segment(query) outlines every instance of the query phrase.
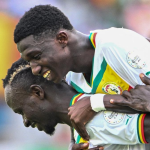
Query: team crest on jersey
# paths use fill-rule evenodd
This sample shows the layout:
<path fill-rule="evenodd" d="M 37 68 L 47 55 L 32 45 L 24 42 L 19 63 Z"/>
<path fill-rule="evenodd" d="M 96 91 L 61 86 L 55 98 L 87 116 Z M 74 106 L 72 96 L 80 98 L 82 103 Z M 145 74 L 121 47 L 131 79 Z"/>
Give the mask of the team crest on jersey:
<path fill-rule="evenodd" d="M 106 121 L 107 122 L 114 125 L 120 123 L 123 119 L 125 116 L 125 114 L 121 113 L 119 113 L 111 111 L 105 111 L 103 112 L 104 118 Z"/>
<path fill-rule="evenodd" d="M 119 87 L 116 83 L 110 82 L 112 83 L 105 83 L 102 88 L 102 89 L 105 93 L 112 94 L 122 94 L 122 90 L 120 86 Z"/>
<path fill-rule="evenodd" d="M 139 57 L 141 56 L 138 56 L 138 55 L 134 53 L 134 51 L 130 52 L 127 54 L 127 61 L 130 66 L 136 69 L 143 69 L 141 68 L 145 67 L 146 63 Z"/>

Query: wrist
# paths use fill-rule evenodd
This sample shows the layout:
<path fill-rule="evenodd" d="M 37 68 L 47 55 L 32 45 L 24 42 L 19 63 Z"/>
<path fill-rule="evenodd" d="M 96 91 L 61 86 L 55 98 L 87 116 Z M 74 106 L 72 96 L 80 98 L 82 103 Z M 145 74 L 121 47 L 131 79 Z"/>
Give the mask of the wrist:
<path fill-rule="evenodd" d="M 104 94 L 95 94 L 91 96 L 90 99 L 92 111 L 93 110 L 96 112 L 103 111 L 101 110 L 106 110 L 106 108 L 105 108 L 103 100 Z"/>

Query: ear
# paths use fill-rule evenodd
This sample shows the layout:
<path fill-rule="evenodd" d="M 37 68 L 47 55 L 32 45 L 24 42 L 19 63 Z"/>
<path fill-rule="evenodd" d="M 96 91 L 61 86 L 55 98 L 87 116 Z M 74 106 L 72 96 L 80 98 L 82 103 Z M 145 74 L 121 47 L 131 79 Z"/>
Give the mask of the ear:
<path fill-rule="evenodd" d="M 44 91 L 41 86 L 37 85 L 31 85 L 30 88 L 30 93 L 31 91 L 32 95 L 36 95 L 35 96 L 40 98 L 42 101 L 44 98 Z"/>
<path fill-rule="evenodd" d="M 61 31 L 57 33 L 56 38 L 58 42 L 62 45 L 62 48 L 66 47 L 66 46 L 68 42 L 68 36 L 65 31 Z"/>

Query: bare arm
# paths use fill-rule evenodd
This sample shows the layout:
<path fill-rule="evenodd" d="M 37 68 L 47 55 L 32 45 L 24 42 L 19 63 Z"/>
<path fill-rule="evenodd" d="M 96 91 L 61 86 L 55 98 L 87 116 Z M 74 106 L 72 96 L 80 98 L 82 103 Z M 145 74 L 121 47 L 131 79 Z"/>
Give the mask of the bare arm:
<path fill-rule="evenodd" d="M 74 104 L 74 105 L 68 108 L 69 112 L 68 114 L 72 123 L 72 124 L 77 131 L 80 135 L 82 137 L 86 140 L 89 140 L 89 136 L 86 131 L 85 128 L 85 124 L 91 120 L 97 113 L 94 111 L 93 111 L 91 107 L 90 96 L 82 98 L 80 101 L 79 101 Z M 137 111 L 129 107 L 125 106 L 121 106 L 116 104 L 112 104 L 110 103 L 110 99 L 118 99 L 122 101 L 126 100 L 125 99 L 123 96 L 119 95 L 105 95 L 103 101 L 104 99 L 104 103 L 106 110 L 119 112 L 128 113 L 138 113 L 141 111 Z M 101 98 L 100 100 L 102 101 Z"/>
<path fill-rule="evenodd" d="M 112 98 L 112 100 L 110 102 L 115 105 L 127 106 L 135 110 L 137 110 L 143 112 L 150 112 L 150 79 L 145 76 L 143 75 L 145 74 L 140 74 L 140 77 L 143 83 L 147 85 L 138 85 L 133 89 L 128 92 L 129 91 L 124 91 L 122 95 L 125 99 L 123 100 L 119 98 L 118 99 L 116 98 Z"/>
<path fill-rule="evenodd" d="M 105 95 L 103 101 L 104 99 L 104 103 L 106 110 L 119 112 L 128 113 L 135 113 L 146 112 L 150 112 L 150 79 L 146 77 L 142 74 L 140 74 L 140 76 L 141 80 L 147 85 L 138 85 L 135 87 L 136 88 L 129 91 L 131 92 L 125 91 L 124 91 L 122 95 Z M 85 129 L 84 125 L 92 119 L 96 114 L 96 112 L 92 110 L 90 101 L 90 97 L 85 97 L 83 98 L 68 109 L 69 111 L 68 116 L 69 114 L 72 123 L 74 127 L 83 138 L 87 140 L 89 139 L 89 137 Z"/>
<path fill-rule="evenodd" d="M 112 111 L 123 113 L 135 114 L 136 113 L 141 113 L 141 111 L 136 110 L 127 106 L 123 106 L 120 104 L 121 105 L 113 104 L 109 101 L 113 99 L 120 101 L 120 103 L 126 101 L 126 100 L 123 96 L 119 95 L 105 95 L 103 100 L 105 108 L 107 109 L 105 110 Z"/>
<path fill-rule="evenodd" d="M 103 147 L 99 146 L 94 148 L 86 149 L 90 146 L 88 145 L 90 144 L 86 143 L 75 144 L 75 141 L 73 132 L 73 128 L 71 128 L 71 143 L 69 145 L 68 150 L 85 150 L 83 149 L 90 150 L 103 150 Z"/>

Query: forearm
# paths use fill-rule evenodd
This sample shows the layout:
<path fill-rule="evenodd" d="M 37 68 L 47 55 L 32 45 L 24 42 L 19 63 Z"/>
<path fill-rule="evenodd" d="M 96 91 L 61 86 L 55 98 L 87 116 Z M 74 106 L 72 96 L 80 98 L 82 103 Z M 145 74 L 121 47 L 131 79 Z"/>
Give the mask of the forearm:
<path fill-rule="evenodd" d="M 110 99 L 112 99 L 112 96 L 114 97 L 116 95 L 109 95 L 105 95 L 103 98 L 104 105 L 106 109 L 106 110 L 111 111 L 113 111 L 123 113 L 130 113 L 128 114 L 140 113 L 140 111 L 138 111 L 126 106 L 124 106 L 113 104 L 110 103 Z"/>
<path fill-rule="evenodd" d="M 118 112 L 123 113 L 127 113 L 131 114 L 140 113 L 140 111 L 138 111 L 129 107 L 115 104 L 111 104 L 110 101 L 112 99 L 116 99 L 122 101 L 120 102 L 124 102 L 126 99 L 121 95 L 115 94 L 117 95 L 113 95 L 97 94 L 93 94 L 92 96 L 91 94 L 90 100 L 92 109 L 96 112 L 98 112 L 102 110 L 105 110 Z"/>
<path fill-rule="evenodd" d="M 115 117 L 119 115 L 119 116 L 122 114 L 114 113 L 117 112 L 122 112 L 131 114 L 132 113 L 136 113 L 135 115 L 139 115 L 137 113 L 141 113 L 137 111 L 125 106 L 115 105 L 110 103 L 110 99 L 121 99 L 121 103 L 122 102 L 126 100 L 123 96 L 119 95 L 105 95 L 104 97 L 104 94 L 84 94 L 80 99 L 79 101 L 78 101 L 68 109 L 69 111 L 69 113 L 68 114 L 72 121 L 74 125 L 74 128 L 77 130 L 81 137 L 88 140 L 89 139 L 89 135 L 85 135 L 85 131 L 84 125 L 90 121 L 92 119 L 93 121 L 95 115 L 98 116 L 96 112 L 100 111 L 101 114 L 101 110 L 96 111 L 95 112 L 93 108 L 102 108 L 102 104 L 104 106 L 103 110 L 107 110 L 109 111 L 108 113 L 112 113 L 111 114 L 107 116 L 106 120 L 104 118 L 104 116 L 100 117 L 102 118 L 97 120 L 101 121 L 97 124 L 102 123 L 110 118 L 108 117 Z M 135 120 L 134 124 L 130 124 L 132 125 L 128 128 L 131 129 L 133 128 L 136 131 L 133 133 L 137 133 L 137 120 Z M 123 116 L 125 116 L 127 117 L 123 126 L 124 127 L 126 127 L 126 122 L 127 124 L 130 119 L 130 117 L 128 118 L 129 115 L 124 114 Z M 118 128 L 114 133 L 114 126 L 113 124 L 112 130 L 112 134 L 117 132 L 118 132 Z M 108 134 L 104 135 L 104 139 L 108 139 L 105 136 Z M 131 141 L 129 138 L 129 143 L 126 141 L 127 144 L 129 144 Z M 113 141 L 108 141 L 108 143 L 111 143 Z M 104 113 L 106 113 L 108 112 L 104 111 Z M 104 101 L 104 105 L 103 104 L 103 99 Z M 111 109 L 113 112 L 110 112 Z M 134 136 L 137 137 L 137 134 Z M 119 144 L 117 143 L 112 143 L 115 144 Z M 92 100 L 93 98 L 94 100 L 93 102 Z M 122 116 L 120 117 L 122 120 Z M 104 131 L 103 127 L 102 130 L 103 131 Z M 140 103 L 137 104 L 141 105 Z M 120 135 L 120 133 L 117 134 Z M 102 136 L 101 133 L 100 136 Z M 120 139 L 120 137 L 117 138 Z M 103 145 L 105 143 L 104 141 Z M 113 120 L 116 118 L 112 119 Z M 92 101 L 92 103 L 90 102 Z M 123 133 L 125 133 L 124 131 Z M 102 144 L 101 142 L 100 144 Z M 95 105 L 92 105 L 93 104 Z M 105 128 L 105 125 L 104 126 Z M 122 130 L 122 127 L 121 128 Z M 124 139 L 123 140 L 124 142 Z"/>

